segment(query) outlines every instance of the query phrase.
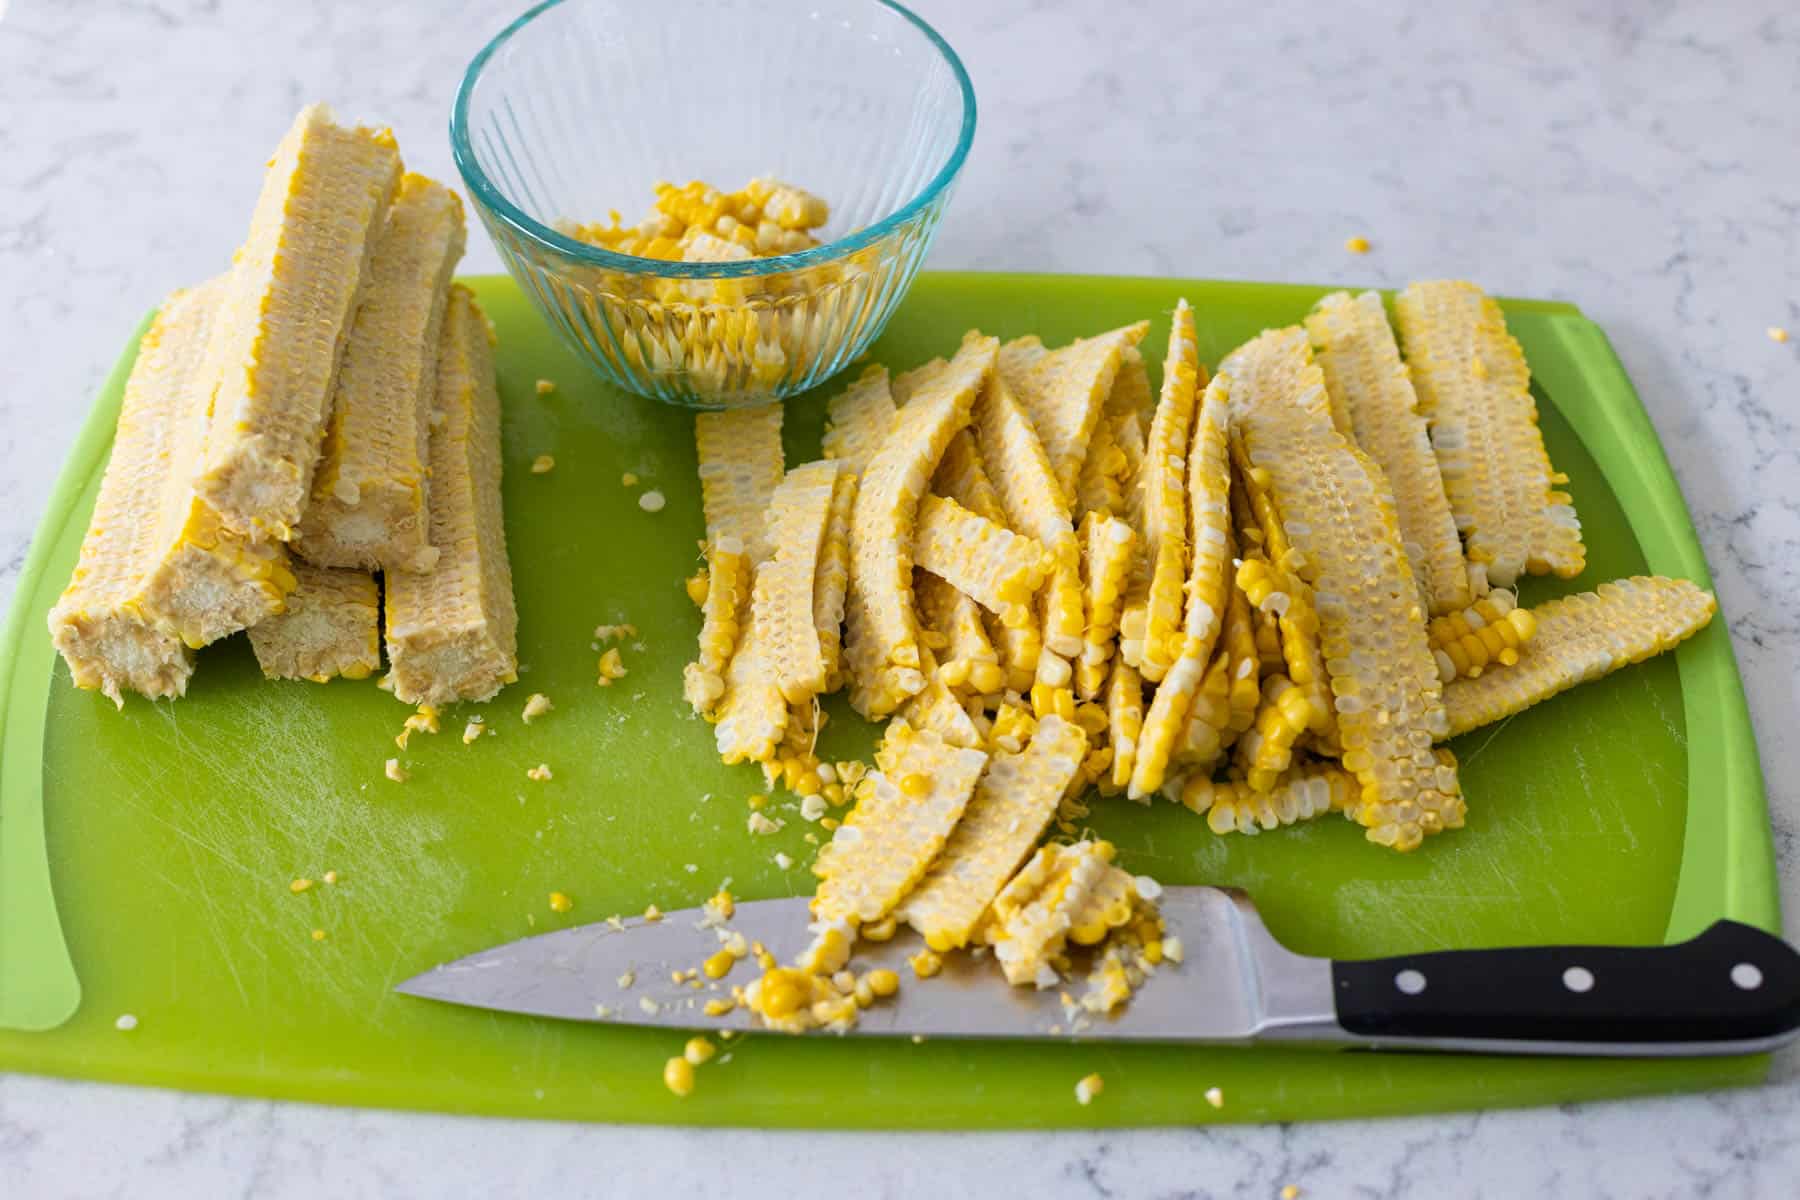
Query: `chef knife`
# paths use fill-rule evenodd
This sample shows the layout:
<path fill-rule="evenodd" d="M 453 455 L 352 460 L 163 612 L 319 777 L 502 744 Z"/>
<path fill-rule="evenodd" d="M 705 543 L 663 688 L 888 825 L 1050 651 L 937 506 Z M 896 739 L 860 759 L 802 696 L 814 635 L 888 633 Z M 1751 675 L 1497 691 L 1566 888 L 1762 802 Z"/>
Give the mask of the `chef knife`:
<path fill-rule="evenodd" d="M 901 974 L 901 991 L 863 1011 L 852 1035 L 1189 1042 L 1200 1043 L 1312 1042 L 1387 1048 L 1533 1054 L 1643 1056 L 1741 1054 L 1769 1050 L 1800 1032 L 1800 954 L 1774 935 L 1723 919 L 1689 942 L 1660 947 L 1556 946 L 1440 951 L 1369 960 L 1340 961 L 1297 955 L 1273 938 L 1247 896 L 1233 888 L 1165 887 L 1159 902 L 1168 932 L 1180 940 L 1181 961 L 1165 961 L 1123 1008 L 1110 1017 L 1084 1018 L 1066 1009 L 1061 995 L 1080 996 L 1080 975 L 1049 989 L 1009 987 L 994 961 L 967 953 L 946 955 L 940 976 L 917 981 L 905 962 L 923 943 L 905 930 L 886 943 L 859 943 L 852 971 L 887 967 Z M 479 1008 L 554 1018 L 688 1029 L 755 1029 L 759 1018 L 739 1007 L 720 1017 L 704 1015 L 704 1005 L 757 977 L 755 957 L 746 957 L 721 981 L 695 970 L 721 947 L 722 930 L 689 911 L 585 925 L 511 942 L 450 962 L 398 985 L 402 993 Z M 724 928 L 761 944 L 781 962 L 790 962 L 808 940 L 806 898 L 740 903 Z"/>

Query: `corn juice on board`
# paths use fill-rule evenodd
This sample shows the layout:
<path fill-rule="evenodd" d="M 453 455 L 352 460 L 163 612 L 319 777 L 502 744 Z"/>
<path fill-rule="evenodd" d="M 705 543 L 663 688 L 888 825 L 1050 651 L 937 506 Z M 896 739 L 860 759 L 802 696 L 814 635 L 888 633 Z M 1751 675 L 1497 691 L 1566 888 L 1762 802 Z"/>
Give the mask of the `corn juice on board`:
<path fill-rule="evenodd" d="M 554 1025 L 409 1003 L 387 990 L 399 978 L 479 946 L 616 913 L 700 904 L 728 875 L 739 898 L 811 892 L 809 825 L 784 793 L 767 808 L 785 827 L 768 837 L 747 835 L 745 797 L 766 790 L 755 766 L 724 767 L 680 690 L 701 617 L 681 591 L 702 530 L 690 415 L 616 395 L 583 376 L 505 279 L 472 281 L 498 329 L 507 527 L 520 613 L 520 682 L 487 704 L 447 708 L 441 734 L 411 737 L 404 785 L 381 775 L 406 711 L 370 683 L 265 682 L 244 638 L 209 647 L 181 704 L 126 704 L 73 689 L 42 634 L 42 617 L 72 566 L 110 440 L 124 365 L 100 400 L 55 497 L 7 622 L 0 773 L 0 1026 L 0 1068 L 342 1102 L 557 1117 L 809 1126 L 1041 1126 L 1284 1119 L 1526 1104 L 1724 1085 L 1761 1078 L 1763 1059 L 1670 1063 L 1465 1062 L 1259 1050 L 904 1044 L 752 1036 L 685 1101 L 663 1089 L 659 1070 L 680 1041 L 667 1033 Z M 1777 920 L 1760 776 L 1724 624 L 1720 620 L 1679 649 L 1457 742 L 1470 826 L 1404 857 L 1373 851 L 1350 822 L 1325 819 L 1261 838 L 1219 837 L 1179 805 L 1097 801 L 1084 825 L 1118 845 L 1120 860 L 1167 883 L 1214 882 L 1248 887 L 1277 933 L 1300 951 L 1343 955 L 1565 939 L 1653 942 L 1687 935 L 1721 914 L 1773 928 Z M 1648 421 L 1599 331 L 1567 305 L 1508 303 L 1508 323 L 1530 359 L 1547 444 L 1580 510 L 1590 563 L 1581 581 L 1523 580 L 1525 604 L 1647 571 L 1707 581 L 1703 560 Z M 1200 359 L 1210 364 L 1262 328 L 1296 322 L 1326 289 L 1184 282 L 942 274 L 923 277 L 871 357 L 902 370 L 951 348 L 971 325 L 1005 339 L 1035 332 L 1050 345 L 1157 314 L 1141 350 L 1157 384 L 1169 309 L 1183 294 L 1196 306 Z M 783 431 L 790 465 L 816 458 L 826 389 L 792 405 Z M 836 696 L 820 744 L 828 757 L 867 757 L 874 736 Z M 1070 1098 L 1074 1081 L 1099 1069 L 1107 1092 L 1087 1108 Z M 595 659 L 616 647 L 629 674 L 598 689 Z M 532 691 L 556 706 L 526 726 L 519 712 Z M 340 881 L 293 893 L 290 882 L 332 870 Z M 492 732 L 468 745 L 457 735 L 477 713 Z M 602 642 L 594 627 L 623 621 L 638 632 Z M 669 498 L 658 514 L 636 503 L 648 488 Z M 533 476 L 527 464 L 548 452 L 557 469 Z M 1216 1084 L 1226 1101 L 1215 1111 L 1197 1093 Z M 128 1037 L 112 1026 L 127 1011 L 140 1021 Z M 574 900 L 559 914 L 545 902 L 553 890 Z"/>

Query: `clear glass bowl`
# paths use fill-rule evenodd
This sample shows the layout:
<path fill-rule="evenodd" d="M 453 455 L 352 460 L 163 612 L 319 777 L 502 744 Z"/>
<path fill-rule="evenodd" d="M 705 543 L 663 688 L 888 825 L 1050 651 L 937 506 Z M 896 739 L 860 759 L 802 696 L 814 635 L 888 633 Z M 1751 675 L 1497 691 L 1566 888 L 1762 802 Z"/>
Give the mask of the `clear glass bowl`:
<path fill-rule="evenodd" d="M 902 300 L 927 252 L 973 138 L 976 102 L 967 72 L 946 42 L 916 15 L 888 0 L 549 0 L 515 20 L 472 60 L 456 98 L 450 133 L 458 169 L 508 269 L 563 338 L 605 378 L 632 392 L 689 407 L 721 408 L 787 397 L 828 379 L 865 350 Z M 654 182 L 700 179 L 729 191 L 759 176 L 773 176 L 824 197 L 832 207 L 821 245 L 798 253 L 733 263 L 676 263 L 618 254 L 565 236 L 556 226 L 601 221 L 614 209 L 634 221 L 652 207 Z"/>

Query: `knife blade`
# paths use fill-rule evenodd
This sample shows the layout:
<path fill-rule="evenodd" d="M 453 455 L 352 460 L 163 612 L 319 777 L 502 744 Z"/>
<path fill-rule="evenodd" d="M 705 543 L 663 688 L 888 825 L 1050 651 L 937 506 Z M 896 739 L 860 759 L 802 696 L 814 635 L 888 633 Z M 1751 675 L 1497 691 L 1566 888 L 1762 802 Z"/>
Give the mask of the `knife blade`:
<path fill-rule="evenodd" d="M 1166 887 L 1158 903 L 1170 934 L 1181 938 L 1182 962 L 1165 961 L 1122 1009 L 1103 1019 L 1072 1020 L 1061 994 L 1080 995 L 1080 971 L 1059 989 L 1010 988 L 993 962 L 967 953 L 945 955 L 942 974 L 921 982 L 905 964 L 924 944 L 905 929 L 886 943 L 859 942 L 850 970 L 892 969 L 903 976 L 900 993 L 863 1011 L 851 1035 L 1220 1043 L 1315 1042 L 1393 1048 L 1553 1054 L 1684 1055 L 1743 1053 L 1769 1049 L 1800 1032 L 1800 954 L 1767 932 L 1724 920 L 1693 941 L 1656 948 L 1573 946 L 1447 951 L 1341 963 L 1297 954 L 1273 938 L 1246 894 L 1231 888 Z M 720 948 L 720 931 L 695 908 L 646 920 L 588 924 L 517 940 L 446 963 L 397 985 L 403 994 L 472 1007 L 557 1019 L 690 1029 L 757 1030 L 760 1020 L 741 1007 L 721 1016 L 705 1016 L 704 1005 L 757 977 L 755 957 L 743 958 L 723 980 L 686 976 Z M 791 962 L 809 940 L 806 898 L 740 902 L 725 927 L 763 945 L 778 961 Z"/>

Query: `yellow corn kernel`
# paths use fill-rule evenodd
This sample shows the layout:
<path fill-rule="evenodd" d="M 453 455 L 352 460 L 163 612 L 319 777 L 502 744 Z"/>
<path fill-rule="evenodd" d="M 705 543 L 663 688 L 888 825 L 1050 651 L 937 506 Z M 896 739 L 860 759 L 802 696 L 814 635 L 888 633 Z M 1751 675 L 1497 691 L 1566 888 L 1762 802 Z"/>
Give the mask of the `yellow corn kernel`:
<path fill-rule="evenodd" d="M 1075 671 L 1078 694 L 1090 701 L 1100 694 L 1108 675 L 1124 598 L 1123 594 L 1137 548 L 1135 533 L 1124 520 L 1092 510 L 1083 517 L 1078 537 L 1082 552 L 1086 625 L 1080 658 Z"/>
<path fill-rule="evenodd" d="M 695 1075 L 692 1063 L 685 1057 L 677 1056 L 667 1060 L 663 1070 L 663 1082 L 668 1089 L 678 1097 L 685 1098 L 692 1093 L 695 1081 Z"/>
<path fill-rule="evenodd" d="M 617 647 L 610 647 L 600 655 L 597 670 L 597 680 L 600 686 L 609 686 L 613 682 L 626 676 L 629 672 L 622 662 L 620 651 Z"/>
<path fill-rule="evenodd" d="M 1353 777 L 1333 761 L 1295 762 L 1268 790 L 1257 791 L 1244 781 L 1214 783 L 1204 771 L 1190 776 L 1182 791 L 1182 803 L 1195 813 L 1206 816 L 1211 829 L 1220 835 L 1235 832 L 1250 834 L 1311 819 L 1332 811 L 1348 812 L 1355 806 L 1361 790 Z"/>
<path fill-rule="evenodd" d="M 522 719 L 524 723 L 529 724 L 539 717 L 550 711 L 554 706 L 547 696 L 541 693 L 533 693 L 527 700 L 522 713 Z"/>
<path fill-rule="evenodd" d="M 546 782 L 553 779 L 553 773 L 547 764 L 539 764 L 538 766 L 528 769 L 526 773 L 528 778 L 535 782 Z"/>
<path fill-rule="evenodd" d="M 1104 1079 L 1097 1073 L 1092 1073 L 1079 1080 L 1075 1086 L 1075 1095 L 1079 1104 L 1086 1106 L 1104 1090 Z"/>
<path fill-rule="evenodd" d="M 1515 595 L 1509 590 L 1496 588 L 1464 610 L 1433 619 L 1428 626 L 1429 643 L 1438 666 L 1440 679 L 1446 685 L 1457 677 L 1477 677 L 1490 665 L 1511 666 L 1519 661 L 1521 649 L 1536 633 L 1536 621 L 1530 611 L 1518 607 Z"/>
<path fill-rule="evenodd" d="M 1529 384 L 1529 369 L 1497 303 L 1472 284 L 1458 281 L 1433 281 L 1410 284 L 1396 299 L 1396 313 L 1420 407 L 1431 423 L 1431 438 L 1456 526 L 1466 540 L 1470 560 L 1481 563 L 1491 584 L 1511 588 L 1521 574 L 1553 573 L 1566 579 L 1578 575 L 1586 560 L 1578 520 L 1568 494 L 1556 490 Z"/>
<path fill-rule="evenodd" d="M 737 960 L 729 951 L 721 949 L 706 959 L 702 965 L 702 972 L 710 979 L 716 980 L 722 978 L 731 971 Z"/>
<path fill-rule="evenodd" d="M 1070 845 L 1047 844 L 1011 878 L 992 903 L 987 934 L 1009 984 L 1045 986 L 1055 979 L 1051 962 L 1067 942 L 1074 918 L 1097 888 L 1107 884 L 1114 850 L 1109 843 L 1085 841 Z"/>
<path fill-rule="evenodd" d="M 839 462 L 848 473 L 862 476 L 892 429 L 897 411 L 886 368 L 876 365 L 870 367 L 846 389 L 827 402 L 827 425 L 821 440 L 823 457 Z"/>
<path fill-rule="evenodd" d="M 1108 683 L 1106 699 L 1110 745 L 1113 752 L 1111 767 L 1110 788 L 1122 791 L 1129 784 L 1135 765 L 1136 750 L 1143 720 L 1143 702 L 1141 678 L 1135 669 L 1121 657 L 1114 661 Z"/>
<path fill-rule="evenodd" d="M 387 778 L 398 783 L 405 783 L 410 777 L 410 773 L 405 770 L 397 758 L 390 758 L 385 761 L 384 772 Z"/>
<path fill-rule="evenodd" d="M 1457 736 L 1515 714 L 1575 686 L 1670 649 L 1707 626 L 1717 606 L 1712 595 L 1686 580 L 1638 576 L 1601 584 L 1595 591 L 1558 598 L 1531 609 L 1536 632 L 1516 665 L 1475 678 L 1456 679 L 1443 689 L 1448 725 L 1443 736 Z"/>
<path fill-rule="evenodd" d="M 1011 362 L 1002 365 L 1007 384 L 1022 405 L 1045 450 L 1066 505 L 1075 494 L 1080 469 L 1094 431 L 1117 374 L 1124 348 L 1136 346 L 1148 330 L 1148 322 L 1141 322 L 1085 339 L 1036 357 L 1021 371 Z"/>
<path fill-rule="evenodd" d="M 684 588 L 692 603 L 698 608 L 703 607 L 710 592 L 710 574 L 706 568 L 702 568 L 693 575 L 688 577 L 684 581 Z"/>
<path fill-rule="evenodd" d="M 943 964 L 942 958 L 935 952 L 926 948 L 909 957 L 907 961 L 919 979 L 928 979 L 936 975 L 941 971 Z"/>
<path fill-rule="evenodd" d="M 569 912 L 573 906 L 571 899 L 565 894 L 561 892 L 553 892 L 549 894 L 548 903 L 552 911 L 559 913 Z"/>
<path fill-rule="evenodd" d="M 1355 441 L 1381 468 L 1391 489 L 1404 544 L 1429 611 L 1438 615 L 1467 607 L 1471 601 L 1467 566 L 1426 423 L 1378 294 L 1369 291 L 1354 297 L 1341 291 L 1321 299 L 1304 322 L 1335 409 L 1345 413 Z"/>

